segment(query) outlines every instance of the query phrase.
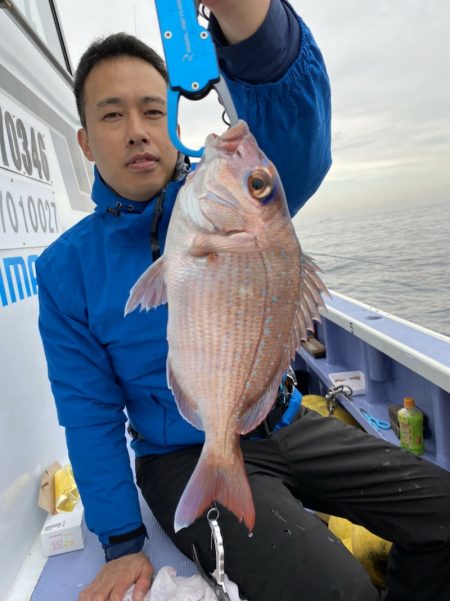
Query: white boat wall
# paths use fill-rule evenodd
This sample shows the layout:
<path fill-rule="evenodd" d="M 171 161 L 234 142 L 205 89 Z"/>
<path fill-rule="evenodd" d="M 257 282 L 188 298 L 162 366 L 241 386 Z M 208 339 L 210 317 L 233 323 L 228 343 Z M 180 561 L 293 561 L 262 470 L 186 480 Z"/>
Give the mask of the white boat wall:
<path fill-rule="evenodd" d="M 0 305 L 1 351 L 0 374 L 2 389 L 0 404 L 0 599 L 4 599 L 10 591 L 20 589 L 16 578 L 39 534 L 46 516 L 36 505 L 41 472 L 55 460 L 64 462 L 67 454 L 63 432 L 58 426 L 37 326 L 38 310 L 34 262 L 41 252 L 65 230 L 93 209 L 90 199 L 91 169 L 76 144 L 76 130 L 79 125 L 71 89 L 70 69 L 52 0 L 0 0 Z M 371 433 L 398 444 L 393 431 L 379 428 L 376 420 L 389 421 L 388 406 L 401 404 L 404 396 L 412 396 L 428 418 L 425 458 L 450 470 L 450 339 L 419 327 L 338 294 L 333 294 L 315 334 L 325 347 L 326 357 L 316 358 L 302 348 L 294 364 L 309 392 L 325 395 L 332 384 L 330 373 L 360 371 L 364 374 L 365 391 L 348 399 L 340 393 L 337 400 Z M 52 575 L 54 599 L 76 601 L 80 580 L 68 569 L 59 571 L 60 582 Z M 13 594 L 11 598 L 27 601 L 32 594 Z M 88 548 L 69 554 L 75 560 L 76 554 L 92 552 Z M 64 555 L 48 559 L 55 565 Z M 360 410 L 375 418 L 369 423 Z M 57 587 L 64 584 L 64 596 Z"/>
<path fill-rule="evenodd" d="M 34 540 L 42 527 L 45 514 L 37 505 L 40 473 L 56 459 L 64 461 L 67 456 L 63 432 L 57 424 L 53 400 L 47 378 L 47 370 L 37 327 L 38 307 L 34 262 L 41 252 L 66 229 L 91 210 L 90 191 L 90 167 L 84 160 L 76 141 L 76 130 L 79 126 L 71 88 L 71 77 L 66 67 L 61 44 L 49 2 L 37 0 L 18 3 L 0 2 L 0 319 L 1 343 L 0 379 L 2 388 L 0 400 L 0 557 L 0 599 L 4 599 Z M 18 6 L 23 4 L 24 16 L 18 12 Z"/>

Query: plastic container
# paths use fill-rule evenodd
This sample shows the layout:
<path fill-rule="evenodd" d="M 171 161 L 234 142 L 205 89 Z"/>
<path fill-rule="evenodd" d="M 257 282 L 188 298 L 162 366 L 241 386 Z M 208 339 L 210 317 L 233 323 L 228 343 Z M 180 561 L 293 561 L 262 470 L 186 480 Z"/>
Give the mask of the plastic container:
<path fill-rule="evenodd" d="M 400 441 L 401 447 L 409 451 L 414 454 L 419 455 L 423 454 L 424 450 L 424 442 L 423 435 L 424 431 L 423 420 L 424 416 L 421 410 L 416 407 L 414 399 L 411 397 L 404 397 L 404 407 L 398 411 L 398 418 L 400 434 Z"/>

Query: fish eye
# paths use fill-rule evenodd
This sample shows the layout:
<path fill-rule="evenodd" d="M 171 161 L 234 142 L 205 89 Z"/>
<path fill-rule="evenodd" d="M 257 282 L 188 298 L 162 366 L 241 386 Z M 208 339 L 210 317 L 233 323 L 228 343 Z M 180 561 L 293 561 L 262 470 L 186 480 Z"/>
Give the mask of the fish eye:
<path fill-rule="evenodd" d="M 273 187 L 273 181 L 271 175 L 267 171 L 262 169 L 259 169 L 254 171 L 249 175 L 248 180 L 248 188 L 250 193 L 255 199 L 259 199 L 261 200 L 267 198 L 271 194 Z"/>

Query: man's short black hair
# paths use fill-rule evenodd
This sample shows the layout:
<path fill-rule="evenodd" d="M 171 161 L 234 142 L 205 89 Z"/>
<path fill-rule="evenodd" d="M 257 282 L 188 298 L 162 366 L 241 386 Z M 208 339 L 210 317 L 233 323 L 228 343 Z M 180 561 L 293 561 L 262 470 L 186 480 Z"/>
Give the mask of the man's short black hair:
<path fill-rule="evenodd" d="M 74 92 L 79 115 L 82 126 L 86 128 L 84 88 L 86 79 L 94 66 L 103 60 L 129 56 L 142 59 L 152 65 L 168 83 L 168 76 L 165 64 L 162 58 L 152 49 L 134 36 L 124 33 L 117 33 L 104 38 L 98 39 L 93 42 L 84 53 L 77 68 L 74 81 Z"/>

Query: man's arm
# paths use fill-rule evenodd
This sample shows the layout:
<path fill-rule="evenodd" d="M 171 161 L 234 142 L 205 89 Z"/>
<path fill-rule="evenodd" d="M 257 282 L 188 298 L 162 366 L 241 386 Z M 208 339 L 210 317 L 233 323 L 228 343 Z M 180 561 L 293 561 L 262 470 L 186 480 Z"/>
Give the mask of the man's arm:
<path fill-rule="evenodd" d="M 124 394 L 116 382 L 106 351 L 90 332 L 81 302 L 77 302 L 78 287 L 74 287 L 71 299 L 67 299 L 54 274 L 48 253 L 43 255 L 36 263 L 39 289 L 40 318 L 39 323 L 60 424 L 65 427 L 68 451 L 85 509 L 87 527 L 97 534 L 105 549 L 107 558 L 113 560 L 106 564 L 92 584 L 80 596 L 80 601 L 104 601 L 115 598 L 122 599 L 128 588 L 136 583 L 134 600 L 139 601 L 138 592 L 146 594 L 151 582 L 153 567 L 141 551 L 145 538 L 145 530 L 143 526 L 125 438 Z M 120 542 L 115 543 L 117 535 Z"/>
<path fill-rule="evenodd" d="M 247 39 L 257 31 L 263 22 L 268 12 L 270 4 L 270 0 L 204 0 L 203 4 L 209 8 L 213 13 L 219 24 L 223 34 L 229 44 L 236 44 Z"/>
<path fill-rule="evenodd" d="M 259 29 L 247 39 L 231 45 L 222 36 L 217 24 L 218 19 L 211 18 L 210 28 L 216 43 L 221 68 L 227 80 L 239 117 L 247 122 L 260 147 L 274 163 L 280 175 L 291 214 L 294 215 L 319 187 L 331 165 L 331 95 L 328 77 L 322 55 L 308 27 L 295 13 L 287 0 L 271 0 L 268 11 Z"/>

